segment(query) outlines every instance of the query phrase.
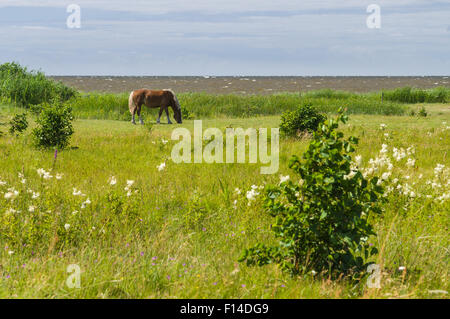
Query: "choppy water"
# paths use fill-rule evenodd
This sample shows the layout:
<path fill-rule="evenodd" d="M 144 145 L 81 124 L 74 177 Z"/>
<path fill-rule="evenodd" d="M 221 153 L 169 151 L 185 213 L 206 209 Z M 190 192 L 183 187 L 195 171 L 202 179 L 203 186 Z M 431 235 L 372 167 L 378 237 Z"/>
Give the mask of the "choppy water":
<path fill-rule="evenodd" d="M 432 88 L 440 86 L 450 87 L 450 76 L 441 77 L 219 77 L 209 76 L 187 77 L 158 76 L 138 77 L 79 76 L 56 76 L 51 78 L 61 81 L 82 91 L 87 92 L 95 91 L 121 93 L 140 88 L 159 89 L 171 88 L 177 92 L 204 92 L 218 94 L 271 94 L 279 92 L 302 92 L 327 88 L 337 90 L 342 90 L 354 92 L 369 92 L 408 86 L 420 88 Z"/>

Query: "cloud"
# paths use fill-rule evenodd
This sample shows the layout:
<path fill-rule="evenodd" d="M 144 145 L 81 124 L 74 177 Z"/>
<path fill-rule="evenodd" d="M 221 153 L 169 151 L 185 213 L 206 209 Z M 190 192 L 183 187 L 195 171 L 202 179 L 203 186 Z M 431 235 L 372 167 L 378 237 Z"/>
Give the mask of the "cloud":
<path fill-rule="evenodd" d="M 0 4 L 0 61 L 17 60 L 33 68 L 42 68 L 45 72 L 53 74 L 108 74 L 151 75 L 240 74 L 289 75 L 318 74 L 322 75 L 365 74 L 441 74 L 450 72 L 448 30 L 448 19 L 450 8 L 448 1 L 413 0 L 377 1 L 382 7 L 382 28 L 377 30 L 366 28 L 367 5 L 374 1 L 359 0 L 333 1 L 329 0 L 299 1 L 238 0 L 218 1 L 152 0 L 150 6 L 148 1 L 77 1 L 15 1 L 3 0 Z M 66 5 L 77 2 L 82 7 L 82 28 L 77 31 L 66 28 Z"/>

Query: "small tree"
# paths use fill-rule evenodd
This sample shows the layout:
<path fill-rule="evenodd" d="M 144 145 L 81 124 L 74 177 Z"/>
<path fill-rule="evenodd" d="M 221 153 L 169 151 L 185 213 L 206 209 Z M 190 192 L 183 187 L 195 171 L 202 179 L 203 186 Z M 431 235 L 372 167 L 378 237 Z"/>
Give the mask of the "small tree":
<path fill-rule="evenodd" d="M 57 104 L 52 106 L 48 106 L 43 109 L 37 120 L 38 127 L 33 130 L 33 134 L 36 145 L 42 147 L 58 147 L 58 149 L 63 149 L 68 146 L 71 136 L 74 132 L 72 124 L 73 119 L 71 107 L 64 107 Z"/>
<path fill-rule="evenodd" d="M 16 134 L 18 135 L 22 133 L 28 128 L 28 124 L 26 112 L 22 114 L 16 114 L 10 122 L 10 127 L 9 131 L 12 135 Z"/>
<path fill-rule="evenodd" d="M 347 140 L 343 139 L 343 133 L 336 131 L 339 122 L 346 123 L 347 117 L 340 111 L 337 120 L 329 119 L 314 134 L 308 149 L 303 155 L 303 162 L 293 155 L 289 167 L 302 178 L 299 183 L 288 181 L 268 189 L 264 199 L 266 211 L 275 219 L 271 229 L 279 241 L 278 245 L 269 248 L 260 243 L 255 247 L 245 250 L 239 261 L 246 261 L 248 265 L 264 265 L 275 262 L 294 275 L 314 271 L 318 273 L 325 272 L 332 276 L 345 275 L 361 271 L 367 267 L 367 259 L 372 255 L 377 253 L 377 249 L 367 243 L 368 236 L 375 234 L 367 219 L 371 212 L 380 213 L 380 208 L 377 203 L 382 200 L 383 189 L 377 185 L 378 178 L 365 179 L 362 174 L 352 163 L 350 154 L 354 152 L 354 147 L 358 142 L 357 138 L 351 137 Z"/>
<path fill-rule="evenodd" d="M 282 114 L 281 117 L 280 131 L 284 136 L 293 137 L 297 136 L 303 132 L 307 132 L 311 133 L 315 131 L 321 123 L 325 120 L 325 116 L 319 113 L 311 104 L 307 103 L 300 106 L 297 110 L 293 111 L 289 111 Z"/>

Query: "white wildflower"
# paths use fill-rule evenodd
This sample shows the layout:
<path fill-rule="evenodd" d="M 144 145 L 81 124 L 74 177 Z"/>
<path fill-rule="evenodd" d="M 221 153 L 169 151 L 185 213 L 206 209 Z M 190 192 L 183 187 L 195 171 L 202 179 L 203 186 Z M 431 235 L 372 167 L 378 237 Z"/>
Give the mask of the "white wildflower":
<path fill-rule="evenodd" d="M 28 211 L 32 213 L 33 212 L 35 211 L 36 207 L 34 206 L 29 206 Z"/>
<path fill-rule="evenodd" d="M 246 196 L 249 201 L 248 205 L 250 206 L 250 202 L 255 200 L 256 198 L 260 193 L 256 191 L 257 190 L 253 188 L 249 191 L 247 191 Z"/>
<path fill-rule="evenodd" d="M 280 183 L 282 183 L 287 182 L 290 178 L 290 176 L 288 175 L 286 176 L 280 175 Z"/>
<path fill-rule="evenodd" d="M 109 184 L 113 186 L 114 185 L 116 185 L 117 181 L 115 177 L 113 175 L 109 180 Z"/>
<path fill-rule="evenodd" d="M 359 168 L 360 165 L 361 167 L 362 161 L 362 157 L 361 155 L 357 155 L 355 158 L 355 162 Z"/>
<path fill-rule="evenodd" d="M 415 154 L 415 150 L 414 146 L 411 146 L 406 149 L 408 150 L 406 150 L 408 155 L 412 155 Z"/>
<path fill-rule="evenodd" d="M 441 164 L 437 164 L 436 168 L 434 168 L 434 172 L 436 176 L 440 175 L 443 171 L 445 167 L 445 165 Z"/>
<path fill-rule="evenodd" d="M 69 224 L 65 224 L 64 227 L 66 230 L 67 231 L 68 231 L 71 225 Z"/>
<path fill-rule="evenodd" d="M 382 180 L 386 180 L 391 176 L 391 172 L 386 172 L 382 174 L 381 178 Z"/>
<path fill-rule="evenodd" d="M 82 209 L 86 208 L 87 205 L 91 204 L 91 202 L 89 198 L 84 202 L 82 203 L 81 207 Z"/>
<path fill-rule="evenodd" d="M 6 212 L 7 215 L 17 213 L 21 211 L 16 211 L 15 209 L 11 208 L 9 208 Z"/>
<path fill-rule="evenodd" d="M 415 159 L 409 158 L 408 159 L 406 165 L 409 167 L 414 167 L 415 165 Z"/>
<path fill-rule="evenodd" d="M 157 166 L 158 171 L 160 171 L 164 170 L 166 166 L 165 162 L 161 163 L 161 164 Z"/>
<path fill-rule="evenodd" d="M 7 193 L 4 194 L 4 198 L 7 199 L 15 199 L 19 194 L 19 192 L 13 188 L 10 188 Z"/>
<path fill-rule="evenodd" d="M 344 179 L 348 180 L 351 179 L 356 175 L 357 171 L 353 170 L 352 169 L 348 175 L 344 175 Z"/>
<path fill-rule="evenodd" d="M 53 176 L 49 174 L 51 173 L 49 172 L 45 172 L 43 176 L 44 179 L 49 179 L 53 178 Z"/>
<path fill-rule="evenodd" d="M 77 188 L 73 188 L 73 195 L 76 196 L 85 196 L 81 191 L 76 189 Z"/>

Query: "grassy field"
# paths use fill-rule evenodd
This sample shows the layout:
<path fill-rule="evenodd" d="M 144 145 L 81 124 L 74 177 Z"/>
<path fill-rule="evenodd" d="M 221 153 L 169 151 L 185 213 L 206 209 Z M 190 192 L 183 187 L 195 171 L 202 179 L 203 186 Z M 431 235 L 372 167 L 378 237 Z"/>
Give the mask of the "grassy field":
<path fill-rule="evenodd" d="M 385 187 L 392 187 L 382 215 L 371 218 L 379 236 L 367 239 L 381 249 L 374 261 L 382 267 L 381 289 L 369 288 L 364 284 L 356 285 L 344 280 L 333 281 L 310 274 L 293 278 L 283 273 L 274 265 L 258 268 L 250 268 L 237 262 L 242 250 L 259 242 L 274 243 L 270 227 L 271 222 L 259 199 L 249 205 L 245 193 L 254 185 L 277 184 L 281 174 L 297 178 L 286 166 L 291 154 L 301 155 L 308 145 L 308 140 L 280 140 L 280 173 L 268 176 L 259 174 L 260 166 L 255 164 L 175 164 L 169 159 L 174 142 L 169 139 L 175 127 L 194 128 L 191 119 L 180 125 L 133 126 L 129 122 L 109 120 L 77 119 L 70 149 L 60 152 L 55 160 L 53 150 L 41 151 L 30 146 L 29 132 L 18 138 L 6 134 L 6 124 L 18 109 L 5 106 L 0 107 L 0 130 L 5 133 L 0 139 L 0 222 L 2 233 L 0 246 L 0 298 L 328 298 L 448 298 L 449 284 L 449 198 L 450 104 L 427 104 L 428 117 L 402 115 L 352 114 L 348 124 L 341 127 L 342 132 L 362 138 L 356 153 L 362 155 L 364 166 L 368 166 L 370 159 L 377 157 L 384 143 L 388 146 L 388 156 L 392 158 L 394 148 L 403 148 L 408 154 L 398 161 L 393 159 L 393 173 Z M 275 115 L 241 118 L 223 114 L 219 117 L 203 119 L 203 127 L 265 127 L 279 127 L 279 117 Z M 70 289 L 65 283 L 68 277 L 67 266 L 77 264 L 81 270 L 81 288 Z M 52 178 L 39 177 L 37 170 L 42 168 L 51 173 Z M 19 192 L 15 198 L 5 198 L 3 194 L 14 193 L 11 188 Z M 156 167 L 165 161 L 166 167 L 161 172 Z M 413 166 L 406 166 L 409 158 L 416 160 Z M 416 104 L 408 108 L 418 110 L 423 104 Z M 446 168 L 436 170 L 437 164 L 444 164 Z M 243 191 L 239 196 L 235 191 L 236 187 Z M 113 175 L 117 183 L 110 184 Z M 127 187 L 127 181 L 135 182 Z"/>

